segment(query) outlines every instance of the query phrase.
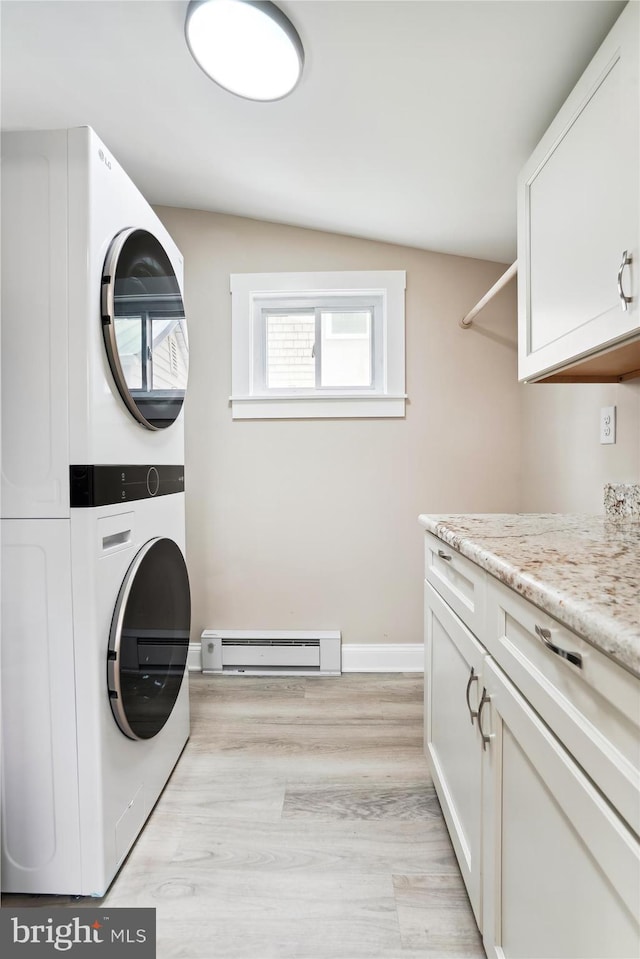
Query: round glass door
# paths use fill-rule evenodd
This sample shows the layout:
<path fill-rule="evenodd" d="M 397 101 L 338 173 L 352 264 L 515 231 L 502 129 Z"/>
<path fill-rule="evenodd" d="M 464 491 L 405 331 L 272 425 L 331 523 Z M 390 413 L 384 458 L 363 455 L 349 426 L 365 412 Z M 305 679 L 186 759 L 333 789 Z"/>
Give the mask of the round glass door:
<path fill-rule="evenodd" d="M 133 739 L 149 739 L 156 735 L 168 720 L 178 695 L 185 671 L 188 651 L 191 610 L 188 575 L 182 552 L 175 542 L 166 538 L 156 538 L 148 542 L 139 552 L 128 570 L 120 590 L 112 621 L 108 657 L 108 683 L 110 702 L 117 723 L 124 734 Z"/>
<path fill-rule="evenodd" d="M 118 390 L 129 412 L 146 428 L 156 430 L 170 427 L 181 411 L 187 385 L 189 353 L 184 307 L 179 284 L 168 255 L 159 240 L 148 231 L 133 228 L 125 230 L 116 236 L 108 252 L 103 269 L 101 307 L 103 334 L 110 367 Z"/>

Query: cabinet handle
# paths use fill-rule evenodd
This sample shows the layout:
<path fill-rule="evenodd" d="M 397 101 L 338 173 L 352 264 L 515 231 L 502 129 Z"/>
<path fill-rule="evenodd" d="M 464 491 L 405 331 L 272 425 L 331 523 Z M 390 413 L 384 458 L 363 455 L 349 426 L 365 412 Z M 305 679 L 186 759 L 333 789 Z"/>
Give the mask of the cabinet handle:
<path fill-rule="evenodd" d="M 622 255 L 622 260 L 617 275 L 617 281 L 618 293 L 621 304 L 622 311 L 628 311 L 628 304 L 632 302 L 632 297 L 625 294 L 622 283 L 623 272 L 626 266 L 630 265 L 632 262 L 632 256 L 625 250 Z"/>
<path fill-rule="evenodd" d="M 485 734 L 482 727 L 482 714 L 485 704 L 490 701 L 490 697 L 487 693 L 486 688 L 483 687 L 481 698 L 479 705 L 477 717 L 478 717 L 478 727 L 481 735 L 483 746 L 483 751 L 486 750 L 486 747 L 493 737 L 493 734 L 487 735 Z"/>
<path fill-rule="evenodd" d="M 583 668 L 583 662 L 581 654 L 576 653 L 565 650 L 559 647 L 551 641 L 551 630 L 535 624 L 535 632 L 547 649 L 581 669 Z"/>
<path fill-rule="evenodd" d="M 452 556 L 450 554 L 446 554 L 443 550 L 439 549 L 438 552 L 438 556 L 442 559 L 446 561 L 450 561 L 452 560 Z"/>
<path fill-rule="evenodd" d="M 471 707 L 469 696 L 470 694 L 470 689 L 473 682 L 477 682 L 479 678 L 475 673 L 474 669 L 472 666 L 466 689 L 466 701 L 470 716 L 472 726 L 475 718 L 478 717 L 478 711 L 474 711 Z"/>

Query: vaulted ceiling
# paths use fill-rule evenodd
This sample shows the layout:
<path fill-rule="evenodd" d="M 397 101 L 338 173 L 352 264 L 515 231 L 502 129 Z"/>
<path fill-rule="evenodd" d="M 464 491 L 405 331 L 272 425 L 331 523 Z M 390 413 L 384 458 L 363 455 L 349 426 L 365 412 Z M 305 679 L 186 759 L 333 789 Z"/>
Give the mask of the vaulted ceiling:
<path fill-rule="evenodd" d="M 2 54 L 2 129 L 32 129 L 92 125 L 151 203 L 217 211 L 505 262 L 515 258 L 516 211 L 515 190 L 518 171 L 625 4 L 616 0 L 292 0 L 279 4 L 296 26 L 307 53 L 303 79 L 289 99 L 260 104 L 233 96 L 209 81 L 193 61 L 184 42 L 185 1 L 159 0 L 6 0 L 0 5 Z"/>

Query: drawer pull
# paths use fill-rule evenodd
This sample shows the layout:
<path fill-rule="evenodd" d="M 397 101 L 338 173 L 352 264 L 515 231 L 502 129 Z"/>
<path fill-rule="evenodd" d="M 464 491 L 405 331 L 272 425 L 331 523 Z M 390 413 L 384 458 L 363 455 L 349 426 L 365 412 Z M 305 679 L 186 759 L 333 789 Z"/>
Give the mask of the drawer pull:
<path fill-rule="evenodd" d="M 622 310 L 627 312 L 628 306 L 632 301 L 632 297 L 625 294 L 622 283 L 623 272 L 626 266 L 630 265 L 632 262 L 632 257 L 626 249 L 622 255 L 622 259 L 617 276 L 617 281 L 618 293 Z"/>
<path fill-rule="evenodd" d="M 482 725 L 482 714 L 485 704 L 490 701 L 490 697 L 487 693 L 486 688 L 483 688 L 478 710 L 478 727 L 481 735 L 483 746 L 483 751 L 485 751 L 488 743 L 494 738 L 492 734 L 486 735 L 483 730 Z"/>
<path fill-rule="evenodd" d="M 551 641 L 551 630 L 535 624 L 535 632 L 547 649 L 548 649 L 556 655 L 566 660 L 578 668 L 583 669 L 583 662 L 581 654 L 576 653 L 565 650 L 559 647 Z"/>
<path fill-rule="evenodd" d="M 473 682 L 477 682 L 479 678 L 475 673 L 474 669 L 472 666 L 466 689 L 466 701 L 469 712 L 472 726 L 475 718 L 478 717 L 478 711 L 474 711 L 471 707 L 469 696 L 470 694 L 470 689 Z"/>
<path fill-rule="evenodd" d="M 446 554 L 443 550 L 439 549 L 438 552 L 438 556 L 442 559 L 446 561 L 450 561 L 452 560 L 452 556 L 450 554 Z"/>

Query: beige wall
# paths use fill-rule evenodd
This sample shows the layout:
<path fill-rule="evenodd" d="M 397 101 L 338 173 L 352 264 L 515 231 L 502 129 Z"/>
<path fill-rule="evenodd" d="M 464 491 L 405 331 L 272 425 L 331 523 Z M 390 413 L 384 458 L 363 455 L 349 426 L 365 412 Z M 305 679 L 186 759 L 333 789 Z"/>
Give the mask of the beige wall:
<path fill-rule="evenodd" d="M 422 535 L 416 519 L 420 512 L 514 511 L 519 508 L 521 391 L 516 382 L 515 289 L 506 289 L 483 314 L 478 328 L 463 332 L 457 322 L 505 269 L 501 265 L 216 214 L 161 207 L 159 213 L 184 255 L 192 372 L 186 407 L 187 545 L 193 592 L 193 639 L 205 628 L 340 628 L 345 643 L 421 642 L 422 636 Z M 235 272 L 339 270 L 353 269 L 406 269 L 407 417 L 389 420 L 232 421 L 228 400 L 231 390 L 229 274 Z"/>
<path fill-rule="evenodd" d="M 528 512 L 580 512 L 601 513 L 603 509 L 603 487 L 606 482 L 640 482 L 640 381 L 630 381 L 623 384 L 535 384 L 522 387 L 523 396 L 522 443 L 522 510 Z M 617 406 L 617 441 L 615 445 L 600 445 L 599 438 L 600 407 Z"/>

